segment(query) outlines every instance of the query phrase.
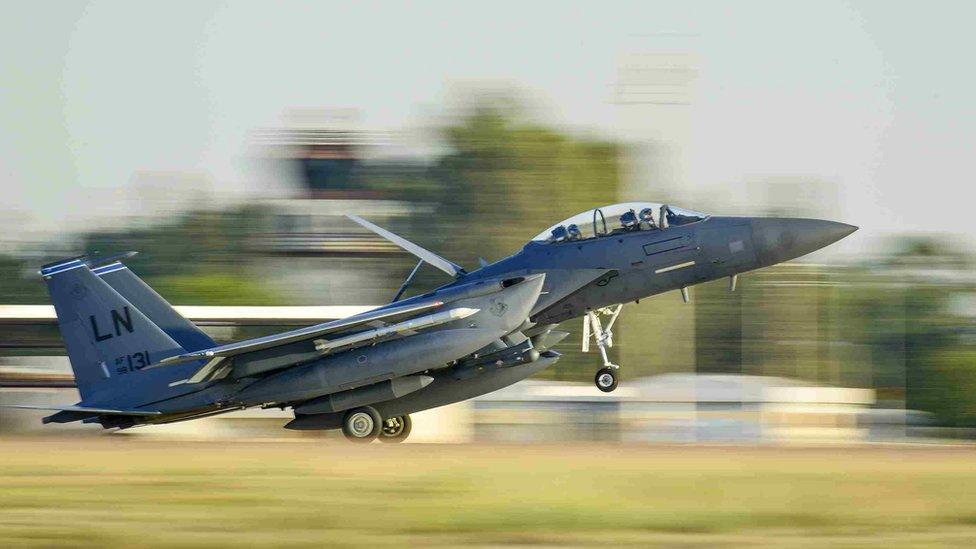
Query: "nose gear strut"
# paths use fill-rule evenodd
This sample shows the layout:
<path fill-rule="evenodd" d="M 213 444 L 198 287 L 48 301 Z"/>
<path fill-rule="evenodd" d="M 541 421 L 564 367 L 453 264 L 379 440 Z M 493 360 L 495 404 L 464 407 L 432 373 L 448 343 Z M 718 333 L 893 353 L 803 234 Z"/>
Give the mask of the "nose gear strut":
<path fill-rule="evenodd" d="M 594 339 L 603 359 L 603 368 L 597 371 L 595 381 L 597 388 L 604 392 L 611 392 L 617 387 L 618 383 L 616 372 L 619 366 L 609 361 L 607 349 L 613 347 L 613 334 L 612 329 L 622 309 L 623 304 L 618 304 L 613 306 L 601 308 L 594 311 L 588 311 L 583 318 L 582 352 L 590 352 L 590 338 Z M 601 315 L 610 316 L 605 328 L 600 319 Z"/>

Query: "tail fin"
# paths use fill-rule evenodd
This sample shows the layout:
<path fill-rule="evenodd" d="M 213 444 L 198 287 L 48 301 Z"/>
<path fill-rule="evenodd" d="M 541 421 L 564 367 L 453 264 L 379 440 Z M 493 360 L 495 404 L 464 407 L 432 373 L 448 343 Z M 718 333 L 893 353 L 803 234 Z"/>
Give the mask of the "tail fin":
<path fill-rule="evenodd" d="M 215 342 L 205 333 L 175 310 L 169 303 L 124 265 L 118 261 L 93 269 L 94 273 L 109 285 L 184 349 L 191 352 L 216 346 Z"/>
<path fill-rule="evenodd" d="M 86 262 L 75 260 L 64 264 L 45 267 L 41 272 L 46 283 L 57 315 L 60 329 L 83 402 L 113 399 L 131 385 L 125 380 L 134 373 L 164 358 L 184 353 L 184 349 L 141 311 L 106 282 L 94 274 Z"/>

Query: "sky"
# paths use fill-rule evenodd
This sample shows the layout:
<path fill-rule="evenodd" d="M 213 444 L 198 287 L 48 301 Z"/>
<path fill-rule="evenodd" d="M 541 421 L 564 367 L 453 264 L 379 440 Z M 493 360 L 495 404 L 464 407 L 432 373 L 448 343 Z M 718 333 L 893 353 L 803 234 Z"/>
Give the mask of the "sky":
<path fill-rule="evenodd" d="M 552 125 L 633 138 L 633 111 L 612 102 L 620 62 L 635 53 L 684 52 L 697 60 L 697 77 L 689 105 L 664 108 L 671 114 L 647 116 L 648 135 L 674 135 L 685 169 L 680 182 L 691 190 L 726 193 L 732 203 L 742 181 L 767 177 L 800 177 L 832 182 L 839 194 L 835 219 L 859 225 L 868 236 L 899 232 L 946 232 L 972 235 L 976 145 L 976 77 L 970 60 L 976 41 L 970 27 L 976 13 L 974 2 L 389 2 L 40 2 L 6 2 L 0 26 L 0 184 L 6 231 L 39 227 L 65 230 L 70 223 L 94 222 L 114 205 L 93 204 L 90 189 L 125 188 L 137 173 L 186 173 L 220 190 L 254 190 L 266 185 L 247 158 L 249 134 L 256 128 L 279 125 L 289 108 L 355 107 L 369 127 L 393 129 L 422 125 L 441 114 L 456 87 L 470 81 L 498 81 L 532 95 Z M 120 210 L 142 207 L 120 201 Z"/>

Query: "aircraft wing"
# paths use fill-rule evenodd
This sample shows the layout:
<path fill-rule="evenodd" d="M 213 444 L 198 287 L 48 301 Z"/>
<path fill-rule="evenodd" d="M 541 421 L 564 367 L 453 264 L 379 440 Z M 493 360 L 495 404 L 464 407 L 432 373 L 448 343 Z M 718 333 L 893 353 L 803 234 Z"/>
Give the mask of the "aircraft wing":
<path fill-rule="evenodd" d="M 373 310 L 346 318 L 262 337 L 227 344 L 166 358 L 149 367 L 153 368 L 200 360 L 211 360 L 215 358 L 224 358 L 318 337 L 328 334 L 348 330 L 366 325 L 373 326 L 387 323 L 419 314 L 440 307 L 443 303 L 438 300 L 421 303 Z"/>
<path fill-rule="evenodd" d="M 356 215 L 347 215 L 348 218 L 365 228 L 388 240 L 408 252 L 412 254 L 436 268 L 452 276 L 456 277 L 465 273 L 464 269 L 458 265 L 426 249 L 403 238 Z"/>
<path fill-rule="evenodd" d="M 160 411 L 152 411 L 125 409 L 114 409 L 91 407 L 73 405 L 55 406 L 29 405 L 3 405 L 2 407 L 7 408 L 28 409 L 88 413 L 96 415 L 118 415 L 151 416 L 161 415 Z"/>

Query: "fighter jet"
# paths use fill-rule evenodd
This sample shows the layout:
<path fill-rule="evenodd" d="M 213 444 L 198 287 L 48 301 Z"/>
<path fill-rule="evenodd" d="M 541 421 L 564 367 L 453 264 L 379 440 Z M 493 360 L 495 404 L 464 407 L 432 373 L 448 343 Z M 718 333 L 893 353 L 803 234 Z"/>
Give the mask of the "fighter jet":
<path fill-rule="evenodd" d="M 56 410 L 44 423 L 86 422 L 119 429 L 187 420 L 252 407 L 292 409 L 295 417 L 284 427 L 301 430 L 341 429 L 347 439 L 358 442 L 401 442 L 411 433 L 411 413 L 461 401 L 505 387 L 555 364 L 561 355 L 553 348 L 569 334 L 557 328 L 563 322 L 582 317 L 584 325 L 583 351 L 594 342 L 602 358 L 593 380 L 601 391 L 610 392 L 618 386 L 617 368 L 606 352 L 613 344 L 613 327 L 624 303 L 675 290 L 687 301 L 691 285 L 727 277 L 733 291 L 739 274 L 796 258 L 840 240 L 858 229 L 848 224 L 810 219 L 710 216 L 663 204 L 624 203 L 588 210 L 545 229 L 513 255 L 470 271 L 355 215 L 350 218 L 420 259 L 389 304 L 354 316 L 267 336 L 219 345 L 180 314 L 122 263 L 131 253 L 113 257 L 78 257 L 43 266 L 40 272 L 49 290 L 81 399 L 76 405 L 36 408 Z M 401 298 L 425 262 L 451 276 L 450 282 L 432 291 L 405 299 Z"/>

